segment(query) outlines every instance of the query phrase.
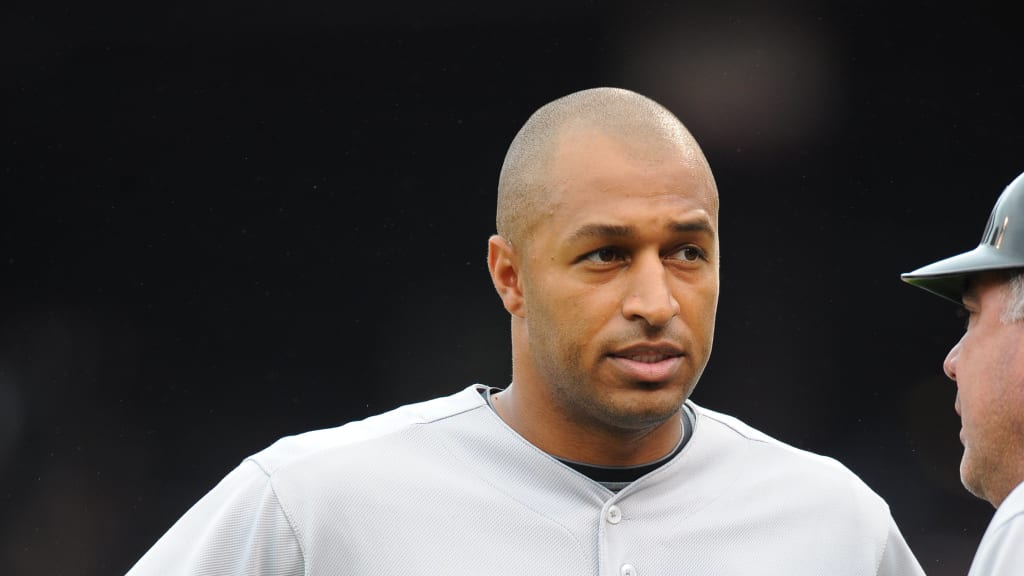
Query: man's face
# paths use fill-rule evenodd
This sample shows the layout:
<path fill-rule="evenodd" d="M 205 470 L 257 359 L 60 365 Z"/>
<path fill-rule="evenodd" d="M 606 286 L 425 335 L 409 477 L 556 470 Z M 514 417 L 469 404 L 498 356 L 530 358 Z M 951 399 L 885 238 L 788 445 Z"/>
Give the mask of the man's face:
<path fill-rule="evenodd" d="M 970 492 L 998 506 L 1006 496 L 1024 477 L 1024 351 L 1024 322 L 1002 323 L 1001 316 L 1008 293 L 1005 276 L 991 272 L 971 276 L 962 299 L 969 316 L 965 334 L 947 355 L 944 364 L 945 373 L 957 383 L 956 409 L 962 421 L 960 436 L 964 451 L 960 468 L 961 480 Z"/>
<path fill-rule="evenodd" d="M 716 190 L 704 164 L 695 161 L 692 147 L 672 145 L 662 154 L 639 156 L 631 154 L 618 142 L 597 132 L 575 135 L 564 141 L 551 169 L 548 208 L 531 232 L 523 257 L 521 277 L 531 370 L 546 388 L 556 410 L 579 424 L 613 430 L 645 431 L 674 415 L 696 384 L 711 352 L 719 286 Z"/>

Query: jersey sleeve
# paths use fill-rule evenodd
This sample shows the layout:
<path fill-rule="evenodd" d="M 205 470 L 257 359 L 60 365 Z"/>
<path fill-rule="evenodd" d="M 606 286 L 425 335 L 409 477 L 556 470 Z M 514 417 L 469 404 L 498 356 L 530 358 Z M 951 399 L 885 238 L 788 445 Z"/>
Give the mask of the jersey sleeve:
<path fill-rule="evenodd" d="M 302 576 L 304 572 L 304 556 L 300 542 L 274 490 L 270 477 L 253 460 L 246 460 L 219 482 L 214 488 L 198 501 L 149 549 L 128 572 L 126 576 L 215 576 Z"/>
<path fill-rule="evenodd" d="M 924 576 L 925 572 L 905 540 L 894 519 L 889 515 L 889 523 L 888 536 L 880 563 L 877 572 L 877 576 Z"/>

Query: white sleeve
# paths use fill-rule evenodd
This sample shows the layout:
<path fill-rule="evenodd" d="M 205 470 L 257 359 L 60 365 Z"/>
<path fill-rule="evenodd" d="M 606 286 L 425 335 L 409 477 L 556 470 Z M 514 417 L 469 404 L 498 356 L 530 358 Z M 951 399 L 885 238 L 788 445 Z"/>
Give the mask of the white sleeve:
<path fill-rule="evenodd" d="M 904 538 L 895 521 L 890 514 L 888 536 L 882 558 L 877 571 L 877 576 L 924 576 L 925 572 Z"/>
<path fill-rule="evenodd" d="M 1024 510 L 1009 516 L 999 518 L 986 530 L 973 561 L 968 576 L 1016 576 L 1024 573 Z"/>
<path fill-rule="evenodd" d="M 282 508 L 268 476 L 255 462 L 246 460 L 186 512 L 140 559 L 128 572 L 128 576 L 168 575 L 191 576 L 302 576 L 304 572 L 304 555 L 299 541 L 288 518 Z"/>

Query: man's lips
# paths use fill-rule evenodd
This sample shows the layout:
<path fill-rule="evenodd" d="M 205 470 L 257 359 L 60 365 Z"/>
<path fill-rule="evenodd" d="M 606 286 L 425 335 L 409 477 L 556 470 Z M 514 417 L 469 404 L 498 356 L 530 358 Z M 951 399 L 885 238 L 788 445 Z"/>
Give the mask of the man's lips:
<path fill-rule="evenodd" d="M 961 413 L 961 409 L 960 404 L 959 395 L 957 394 L 954 405 L 954 409 L 956 413 L 961 419 L 961 427 L 958 436 L 961 444 L 966 446 L 964 437 L 963 418 Z"/>
<path fill-rule="evenodd" d="M 609 354 L 609 357 L 615 366 L 629 377 L 636 380 L 654 382 L 668 380 L 677 372 L 685 354 L 680 348 L 670 345 L 642 345 L 628 347 Z"/>

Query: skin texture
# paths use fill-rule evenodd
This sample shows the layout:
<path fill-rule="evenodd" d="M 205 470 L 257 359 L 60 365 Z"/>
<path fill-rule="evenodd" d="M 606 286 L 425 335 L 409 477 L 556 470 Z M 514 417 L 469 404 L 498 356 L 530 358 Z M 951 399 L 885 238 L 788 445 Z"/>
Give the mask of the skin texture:
<path fill-rule="evenodd" d="M 711 353 L 719 287 L 718 199 L 713 177 L 693 138 L 664 138 L 652 147 L 650 134 L 628 135 L 591 126 L 573 126 L 562 130 L 542 175 L 545 197 L 535 205 L 530 232 L 514 244 L 498 234 L 489 238 L 488 265 L 496 289 L 511 317 L 513 384 L 494 398 L 497 413 L 528 441 L 556 456 L 597 465 L 616 466 L 642 464 L 671 452 L 681 434 L 680 407 L 696 385 Z"/>
<path fill-rule="evenodd" d="M 962 421 L 960 436 L 964 451 L 960 467 L 961 481 L 970 492 L 998 507 L 1014 487 L 1024 479 L 1024 383 L 1024 322 L 1002 322 L 1001 317 L 1007 294 L 1006 275 L 996 273 L 982 273 L 970 277 L 962 300 L 969 317 L 965 334 L 950 351 L 943 364 L 944 372 L 958 384 L 955 408 Z"/>

